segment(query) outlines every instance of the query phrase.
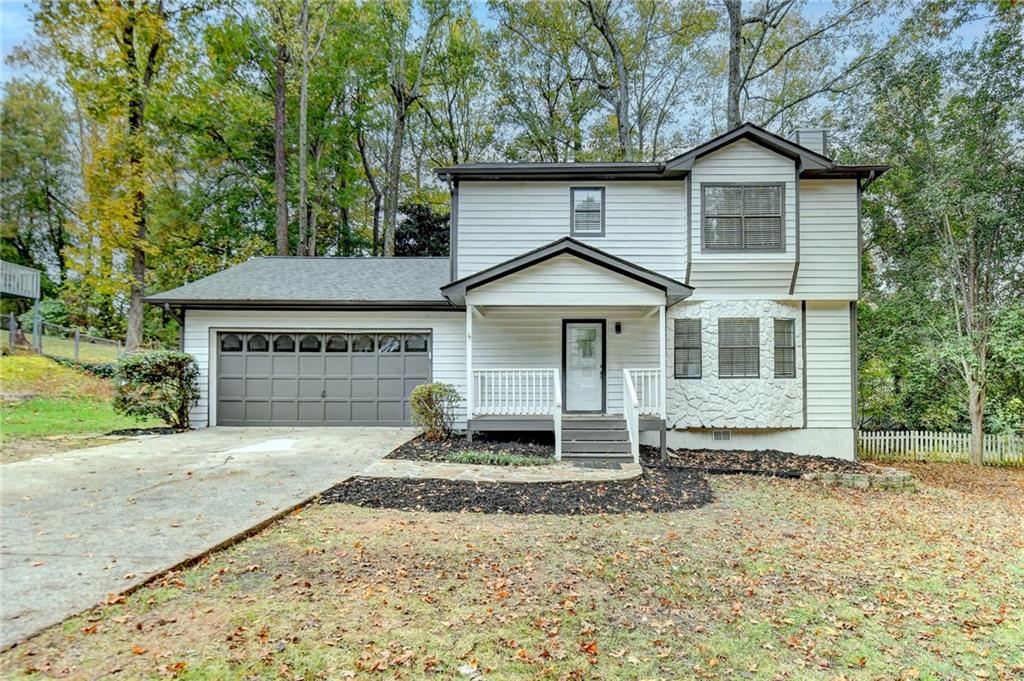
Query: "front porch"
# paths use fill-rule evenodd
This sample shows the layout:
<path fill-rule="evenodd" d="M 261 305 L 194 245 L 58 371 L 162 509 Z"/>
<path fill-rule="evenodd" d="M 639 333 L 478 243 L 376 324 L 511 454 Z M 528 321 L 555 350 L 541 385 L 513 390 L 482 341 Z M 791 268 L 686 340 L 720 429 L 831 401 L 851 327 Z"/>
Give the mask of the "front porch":
<path fill-rule="evenodd" d="M 467 433 L 519 431 L 553 433 L 556 458 L 624 458 L 638 462 L 641 432 L 659 431 L 661 444 L 665 446 L 664 360 L 666 353 L 664 306 L 566 307 L 542 306 L 467 306 Z"/>

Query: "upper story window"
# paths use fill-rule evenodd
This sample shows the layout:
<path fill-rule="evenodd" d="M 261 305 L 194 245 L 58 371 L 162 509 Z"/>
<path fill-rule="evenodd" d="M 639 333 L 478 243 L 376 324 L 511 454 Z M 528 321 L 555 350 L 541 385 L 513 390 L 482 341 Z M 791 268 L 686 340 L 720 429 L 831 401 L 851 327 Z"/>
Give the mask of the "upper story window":
<path fill-rule="evenodd" d="M 727 185 L 705 184 L 701 186 L 703 212 L 702 237 L 703 251 L 784 251 L 783 232 L 784 201 L 782 184 L 731 184 Z"/>
<path fill-rule="evenodd" d="M 604 188 L 595 188 L 573 187 L 571 191 L 571 234 L 582 236 L 604 236 L 604 221 L 605 195 Z"/>

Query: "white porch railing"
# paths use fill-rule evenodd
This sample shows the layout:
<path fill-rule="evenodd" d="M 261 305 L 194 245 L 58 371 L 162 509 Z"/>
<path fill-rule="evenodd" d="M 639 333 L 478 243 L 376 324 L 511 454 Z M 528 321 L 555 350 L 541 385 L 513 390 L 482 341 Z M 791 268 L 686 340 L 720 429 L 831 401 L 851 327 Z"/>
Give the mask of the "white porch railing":
<path fill-rule="evenodd" d="M 629 369 L 623 369 L 623 409 L 630 445 L 630 452 L 635 463 L 639 463 L 639 429 L 640 403 L 636 389 Z"/>
<path fill-rule="evenodd" d="M 624 375 L 630 378 L 637 395 L 639 414 L 664 418 L 664 384 L 661 374 L 661 370 L 657 368 L 630 368 L 624 370 Z"/>
<path fill-rule="evenodd" d="M 561 459 L 561 431 L 562 401 L 559 369 L 539 368 L 498 368 L 494 369 L 474 369 L 472 373 L 472 404 L 470 408 L 470 416 L 551 416 L 554 422 L 555 458 Z"/>

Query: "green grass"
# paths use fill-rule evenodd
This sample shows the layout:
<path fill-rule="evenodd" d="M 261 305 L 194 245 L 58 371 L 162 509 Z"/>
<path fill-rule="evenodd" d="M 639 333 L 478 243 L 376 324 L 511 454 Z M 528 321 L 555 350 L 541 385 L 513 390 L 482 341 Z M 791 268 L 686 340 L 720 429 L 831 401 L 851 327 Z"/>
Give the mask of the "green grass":
<path fill-rule="evenodd" d="M 118 362 L 117 348 L 115 345 L 89 343 L 85 340 L 80 340 L 78 360 L 83 362 L 106 363 Z M 74 359 L 74 339 L 56 336 L 44 335 L 42 339 L 42 353 L 70 358 Z M 5 349 L 8 345 L 8 340 L 5 334 L 2 344 Z M 28 339 L 31 343 L 31 335 Z"/>
<path fill-rule="evenodd" d="M 475 465 L 518 466 L 532 466 L 545 465 L 553 463 L 553 458 L 538 456 L 522 455 L 505 452 L 495 452 L 475 450 L 465 450 L 450 453 L 445 457 L 448 462 Z"/>
<path fill-rule="evenodd" d="M 0 441 L 27 438 L 38 438 L 55 436 L 105 433 L 114 430 L 160 425 L 152 420 L 144 421 L 116 414 L 109 401 L 94 399 L 37 398 L 18 402 L 0 404 Z"/>
<path fill-rule="evenodd" d="M 931 466 L 914 468 L 923 483 L 919 493 L 827 489 L 809 482 L 740 476 L 711 478 L 717 501 L 704 508 L 676 513 L 578 517 L 413 513 L 339 505 L 311 506 L 292 514 L 252 538 L 136 592 L 119 604 L 93 609 L 0 656 L 0 676 L 98 678 L 116 673 L 121 678 L 245 679 L 296 678 L 463 678 L 458 669 L 467 664 L 493 679 L 878 679 L 1021 678 L 1024 673 L 1024 550 L 1019 527 L 1024 508 L 1024 472 Z"/>

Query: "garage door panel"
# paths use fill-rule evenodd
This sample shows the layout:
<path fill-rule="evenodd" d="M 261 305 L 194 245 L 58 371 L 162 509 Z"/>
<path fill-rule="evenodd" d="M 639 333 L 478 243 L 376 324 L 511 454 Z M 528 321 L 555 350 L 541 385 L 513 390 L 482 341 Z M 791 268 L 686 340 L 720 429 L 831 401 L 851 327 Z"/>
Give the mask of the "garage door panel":
<path fill-rule="evenodd" d="M 271 359 L 269 355 L 264 354 L 262 355 L 250 355 L 245 358 L 245 373 L 252 375 L 270 376 L 271 372 Z"/>
<path fill-rule="evenodd" d="M 401 376 L 403 369 L 403 360 L 401 356 L 382 356 L 379 358 L 377 374 L 388 375 Z"/>
<path fill-rule="evenodd" d="M 353 401 L 351 404 L 351 421 L 373 422 L 378 420 L 377 413 L 377 400 L 371 401 Z"/>
<path fill-rule="evenodd" d="M 426 355 L 404 356 L 404 372 L 407 376 L 411 376 L 425 378 L 429 375 L 430 367 L 430 361 Z"/>
<path fill-rule="evenodd" d="M 403 420 L 404 414 L 403 401 L 386 402 L 384 401 L 378 402 L 378 409 L 377 420 L 392 422 L 399 422 Z"/>
<path fill-rule="evenodd" d="M 269 402 L 251 401 L 246 401 L 244 411 L 244 418 L 246 422 L 255 423 L 269 423 L 271 411 Z"/>
<path fill-rule="evenodd" d="M 287 398 L 294 399 L 298 397 L 296 378 L 278 378 L 276 377 L 272 379 L 272 397 L 276 399 Z"/>
<path fill-rule="evenodd" d="M 222 354 L 220 358 L 220 370 L 223 375 L 239 375 L 244 373 L 244 358 L 239 355 L 232 355 Z"/>
<path fill-rule="evenodd" d="M 271 420 L 276 423 L 291 423 L 297 420 L 298 414 L 297 403 L 292 401 L 273 401 L 271 404 Z"/>
<path fill-rule="evenodd" d="M 350 383 L 349 379 L 337 378 L 326 378 L 324 381 L 324 388 L 325 398 L 351 398 L 351 393 Z"/>
<path fill-rule="evenodd" d="M 323 388 L 323 380 L 320 376 L 316 378 L 302 378 L 298 379 L 298 398 L 315 398 L 320 399 Z"/>
<path fill-rule="evenodd" d="M 220 402 L 220 417 L 223 422 L 241 422 L 245 420 L 245 403 L 240 400 L 224 400 Z"/>
<path fill-rule="evenodd" d="M 324 405 L 325 413 L 325 420 L 329 422 L 336 422 L 341 423 L 351 421 L 351 406 L 348 401 L 340 402 L 327 401 Z"/>
<path fill-rule="evenodd" d="M 217 397 L 218 422 L 227 425 L 397 425 L 411 422 L 409 396 L 415 387 L 431 379 L 430 334 L 398 332 L 371 333 L 329 332 L 276 333 L 264 331 L 247 332 L 225 332 L 217 337 L 218 362 Z"/>
<path fill-rule="evenodd" d="M 294 376 L 297 372 L 297 357 L 284 355 L 286 356 L 273 356 L 272 361 L 272 373 L 276 375 L 283 374 Z"/>
<path fill-rule="evenodd" d="M 377 386 L 377 394 L 379 398 L 388 398 L 401 400 L 404 396 L 404 381 L 400 378 L 379 378 Z"/>
<path fill-rule="evenodd" d="M 267 399 L 271 398 L 270 385 L 270 378 L 246 378 L 244 382 L 244 395 L 246 398 Z"/>
<path fill-rule="evenodd" d="M 241 378 L 221 378 L 218 384 L 218 392 L 221 397 L 227 399 L 240 399 L 245 397 L 245 381 Z"/>
<path fill-rule="evenodd" d="M 322 356 L 299 356 L 299 374 L 302 376 L 322 376 L 324 372 L 324 361 Z"/>
<path fill-rule="evenodd" d="M 324 421 L 324 403 L 318 400 L 314 402 L 306 401 L 300 401 L 298 404 L 298 419 L 302 422 L 308 422 L 320 424 Z"/>
<path fill-rule="evenodd" d="M 349 376 L 352 372 L 352 365 L 350 356 L 334 356 L 328 355 L 325 360 L 325 373 L 329 376 Z"/>

